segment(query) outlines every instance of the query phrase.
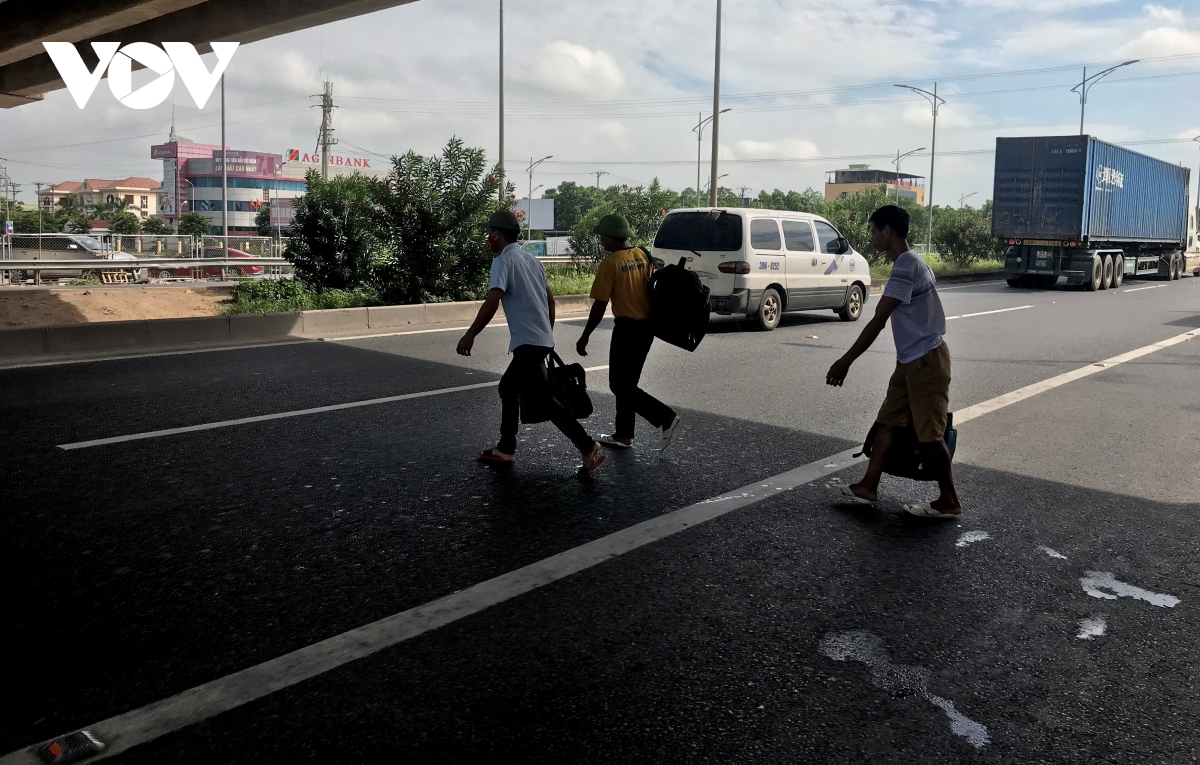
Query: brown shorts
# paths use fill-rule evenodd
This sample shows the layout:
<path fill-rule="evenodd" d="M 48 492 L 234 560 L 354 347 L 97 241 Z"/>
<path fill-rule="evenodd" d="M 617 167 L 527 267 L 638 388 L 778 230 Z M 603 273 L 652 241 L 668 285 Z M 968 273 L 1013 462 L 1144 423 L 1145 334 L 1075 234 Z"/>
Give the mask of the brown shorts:
<path fill-rule="evenodd" d="M 889 381 L 886 397 L 876 419 L 881 424 L 901 427 L 914 426 L 920 442 L 926 443 L 941 440 L 946 430 L 951 372 L 951 361 L 948 347 L 944 342 L 940 346 L 917 360 L 907 363 L 897 363 L 896 369 Z"/>

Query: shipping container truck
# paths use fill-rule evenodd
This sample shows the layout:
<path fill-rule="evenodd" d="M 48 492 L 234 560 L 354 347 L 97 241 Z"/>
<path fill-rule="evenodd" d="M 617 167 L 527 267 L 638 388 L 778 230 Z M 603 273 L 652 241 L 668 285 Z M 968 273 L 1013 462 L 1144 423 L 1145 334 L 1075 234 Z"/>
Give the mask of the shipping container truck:
<path fill-rule="evenodd" d="M 1189 169 L 1082 135 L 1012 138 L 997 138 L 994 181 L 992 233 L 1007 245 L 1004 270 L 1009 285 L 1016 287 L 1051 286 L 1064 276 L 1069 284 L 1097 290 L 1120 286 L 1126 276 L 1155 276 L 1176 280 L 1188 266 L 1189 236 L 1194 236 L 1195 216 L 1189 214 Z"/>

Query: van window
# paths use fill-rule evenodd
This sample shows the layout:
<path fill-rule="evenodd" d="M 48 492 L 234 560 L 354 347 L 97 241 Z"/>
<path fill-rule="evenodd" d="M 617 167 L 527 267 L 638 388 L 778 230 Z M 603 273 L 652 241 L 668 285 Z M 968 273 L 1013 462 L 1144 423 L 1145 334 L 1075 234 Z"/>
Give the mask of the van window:
<path fill-rule="evenodd" d="M 743 224 L 740 215 L 724 213 L 714 219 L 709 212 L 683 212 L 668 214 L 660 225 L 653 244 L 655 249 L 661 248 L 674 250 L 731 252 L 741 250 L 743 235 Z"/>
<path fill-rule="evenodd" d="M 818 221 L 814 221 L 821 251 L 825 253 L 837 254 L 838 247 L 838 242 L 839 234 L 831 225 Z"/>
<path fill-rule="evenodd" d="M 796 251 L 811 252 L 815 250 L 815 239 L 810 224 L 804 221 L 783 220 L 782 225 L 787 250 Z"/>
<path fill-rule="evenodd" d="M 774 219 L 753 219 L 751 223 L 751 247 L 756 250 L 781 250 L 782 246 L 778 225 Z"/>

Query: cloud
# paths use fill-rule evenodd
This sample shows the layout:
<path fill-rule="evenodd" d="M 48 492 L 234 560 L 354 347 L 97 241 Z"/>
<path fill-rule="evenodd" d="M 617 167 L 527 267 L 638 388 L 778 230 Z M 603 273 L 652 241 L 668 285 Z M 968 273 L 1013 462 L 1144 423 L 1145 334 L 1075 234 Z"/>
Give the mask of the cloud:
<path fill-rule="evenodd" d="M 805 139 L 793 137 L 766 141 L 746 139 L 737 141 L 731 148 L 731 159 L 753 159 L 798 158 L 820 156 L 820 151 L 814 142 Z"/>
<path fill-rule="evenodd" d="M 615 58 L 606 51 L 593 49 L 563 40 L 559 40 L 546 45 L 535 59 L 526 66 L 524 74 L 527 80 L 547 90 L 560 93 L 592 97 L 598 99 L 611 96 L 620 91 L 625 84 L 625 77 Z"/>

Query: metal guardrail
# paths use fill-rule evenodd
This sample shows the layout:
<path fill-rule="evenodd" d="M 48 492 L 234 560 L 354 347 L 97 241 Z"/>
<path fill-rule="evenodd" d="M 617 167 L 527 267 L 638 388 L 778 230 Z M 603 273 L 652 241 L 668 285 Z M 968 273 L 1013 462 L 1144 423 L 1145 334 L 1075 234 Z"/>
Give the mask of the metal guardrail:
<path fill-rule="evenodd" d="M 197 268 L 207 266 L 219 267 L 250 266 L 290 266 L 291 262 L 285 259 L 276 257 L 212 258 L 165 257 L 161 258 L 124 258 L 118 259 L 100 258 L 73 260 L 43 259 L 0 261 L 0 270 L 22 270 L 26 271 L 45 270 L 122 270 L 155 267 Z"/>

